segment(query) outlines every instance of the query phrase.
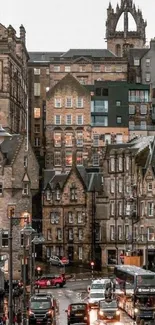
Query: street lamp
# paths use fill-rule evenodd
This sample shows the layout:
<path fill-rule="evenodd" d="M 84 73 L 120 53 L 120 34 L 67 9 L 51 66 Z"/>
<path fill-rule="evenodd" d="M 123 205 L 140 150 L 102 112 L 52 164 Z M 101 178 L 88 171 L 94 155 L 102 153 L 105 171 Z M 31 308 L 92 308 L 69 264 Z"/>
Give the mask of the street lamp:
<path fill-rule="evenodd" d="M 24 236 L 24 241 L 23 250 L 24 248 L 23 255 L 23 262 L 24 260 L 23 267 L 23 324 L 27 325 L 26 324 L 26 304 L 27 306 L 26 301 L 26 240 L 25 236 L 31 236 L 35 231 L 29 223 L 26 223 L 24 227 L 21 231 L 21 232 Z"/>
<path fill-rule="evenodd" d="M 32 246 L 32 252 L 31 257 L 33 262 L 32 263 L 32 270 L 31 277 L 30 292 L 32 296 L 35 286 L 34 287 L 35 276 L 35 245 L 43 244 L 45 241 L 45 237 L 44 239 L 43 235 L 37 236 L 39 235 L 35 235 L 32 241 L 31 240 Z"/>

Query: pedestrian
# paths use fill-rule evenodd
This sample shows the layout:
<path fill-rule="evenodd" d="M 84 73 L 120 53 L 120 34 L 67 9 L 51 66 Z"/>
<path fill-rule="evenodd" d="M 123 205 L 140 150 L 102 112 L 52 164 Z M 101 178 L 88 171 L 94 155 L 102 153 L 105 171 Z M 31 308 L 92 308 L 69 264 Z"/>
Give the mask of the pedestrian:
<path fill-rule="evenodd" d="M 18 325 L 21 325 L 22 321 L 22 314 L 20 309 L 18 309 L 17 316 L 16 317 L 16 321 Z"/>

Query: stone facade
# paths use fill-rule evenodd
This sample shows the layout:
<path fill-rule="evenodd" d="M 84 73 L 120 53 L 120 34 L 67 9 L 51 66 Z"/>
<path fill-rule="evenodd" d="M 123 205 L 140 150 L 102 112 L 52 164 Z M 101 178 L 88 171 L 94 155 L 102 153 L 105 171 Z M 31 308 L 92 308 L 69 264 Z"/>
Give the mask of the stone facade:
<path fill-rule="evenodd" d="M 90 92 L 84 87 L 70 74 L 69 74 L 49 91 L 46 108 L 46 168 L 55 169 L 62 171 L 68 170 L 71 168 L 73 160 L 73 151 L 77 153 L 76 160 L 79 165 L 83 164 L 83 160 L 87 161 L 91 155 L 91 114 L 90 109 L 91 99 Z"/>
<path fill-rule="evenodd" d="M 95 227 L 95 220 L 93 219 L 92 202 L 92 194 L 93 188 L 97 192 L 103 192 L 103 188 L 101 182 L 101 175 L 96 176 L 98 181 L 94 181 L 94 174 L 85 170 L 84 167 L 77 167 L 73 166 L 69 174 L 56 175 L 50 170 L 45 170 L 44 178 L 45 180 L 43 196 L 43 234 L 46 240 L 44 248 L 44 255 L 48 257 L 52 255 L 65 256 L 69 258 L 71 262 L 88 264 L 94 256 L 93 254 L 94 244 L 93 235 Z M 46 252 L 45 250 L 46 245 Z"/>
<path fill-rule="evenodd" d="M 110 2 L 107 11 L 106 34 L 107 43 L 107 47 L 111 52 L 116 54 L 118 56 L 126 56 L 130 48 L 143 48 L 145 44 L 146 40 L 145 30 L 147 25 L 146 21 L 144 21 L 142 14 L 142 12 L 138 9 L 137 11 L 135 5 L 132 0 L 124 0 L 126 1 L 121 1 L 121 5 L 117 4 L 116 10 L 113 9 L 111 4 Z M 130 13 L 134 19 L 137 27 L 137 31 L 129 31 L 129 26 L 128 13 Z M 117 31 L 117 26 L 119 19 L 123 12 L 124 16 L 124 30 L 122 31 Z"/>
<path fill-rule="evenodd" d="M 21 277 L 21 257 L 23 253 L 20 230 L 24 227 L 24 221 L 23 216 L 25 216 L 26 212 L 30 214 L 30 219 L 32 216 L 32 200 L 34 195 L 38 192 L 39 188 L 39 181 L 38 177 L 39 171 L 39 167 L 35 157 L 34 153 L 30 144 L 29 145 L 28 151 L 26 151 L 26 137 L 17 135 L 19 136 L 14 135 L 11 139 L 5 140 L 1 143 L 0 148 L 0 214 L 1 234 L 0 238 L 1 246 L 1 254 L 8 254 L 8 245 L 9 223 L 10 210 L 14 207 L 14 211 L 13 222 L 13 277 L 20 279 Z M 16 219 L 18 218 L 23 218 L 20 220 Z"/>
<path fill-rule="evenodd" d="M 105 226 L 106 224 L 106 232 L 104 244 L 105 244 L 102 250 L 102 265 L 121 263 L 121 256 L 125 254 L 125 252 L 137 254 L 143 256 L 143 264 L 147 264 L 146 255 L 147 245 L 148 247 L 148 264 L 154 263 L 153 253 L 155 249 L 154 240 L 155 240 L 154 215 L 154 141 L 154 137 L 139 137 L 122 146 L 115 144 L 107 146 L 104 163 L 103 174 L 109 200 Z"/>
<path fill-rule="evenodd" d="M 23 26 L 20 27 L 20 36 L 18 37 L 16 36 L 16 32 L 11 25 L 7 28 L 0 24 L 0 92 L 1 90 L 0 99 L 0 123 L 3 127 L 8 129 L 11 133 L 21 133 L 25 132 L 26 126 L 26 121 L 27 93 L 27 62 L 29 57 L 26 49 L 25 40 L 25 36 L 26 32 Z"/>

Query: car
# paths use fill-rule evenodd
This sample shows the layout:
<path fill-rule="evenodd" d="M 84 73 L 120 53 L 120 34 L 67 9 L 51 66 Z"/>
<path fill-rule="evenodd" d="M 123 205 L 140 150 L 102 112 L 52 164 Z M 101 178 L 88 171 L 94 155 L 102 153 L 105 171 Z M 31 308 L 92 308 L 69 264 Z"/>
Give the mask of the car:
<path fill-rule="evenodd" d="M 61 261 L 59 257 L 55 256 L 51 256 L 49 259 L 50 264 L 53 265 L 60 267 L 64 267 L 64 263 Z"/>
<path fill-rule="evenodd" d="M 99 301 L 105 299 L 105 292 L 103 290 L 99 290 L 95 291 L 96 290 L 91 290 L 89 294 L 88 299 L 89 308 L 91 309 L 96 308 L 94 309 L 98 308 Z"/>
<path fill-rule="evenodd" d="M 120 320 L 120 312 L 118 308 L 118 305 L 116 300 L 106 299 L 108 300 L 100 300 L 99 304 L 98 315 L 98 319 L 101 320 L 113 320 L 119 322 Z"/>
<path fill-rule="evenodd" d="M 37 288 L 41 288 L 58 287 L 63 287 L 66 283 L 66 281 L 65 274 L 56 274 L 52 275 L 45 275 L 41 277 L 35 281 L 35 285 Z"/>
<path fill-rule="evenodd" d="M 69 325 L 77 323 L 78 324 L 85 324 L 90 325 L 90 322 L 89 307 L 87 303 L 78 302 L 80 303 L 73 303 L 69 305 L 67 310 L 65 311 L 67 314 L 67 324 Z"/>
<path fill-rule="evenodd" d="M 37 294 L 38 295 L 35 295 L 30 298 L 28 310 L 28 318 L 29 324 L 41 324 L 52 325 L 56 325 L 56 302 L 54 298 L 54 297 L 48 295 L 42 294 L 41 295 Z"/>
<path fill-rule="evenodd" d="M 88 292 L 89 292 L 93 290 L 97 291 L 98 290 L 103 290 L 104 292 L 108 290 L 110 287 L 111 289 L 112 284 L 110 279 L 106 278 L 104 279 L 99 279 L 93 280 L 91 285 L 89 286 L 88 287 Z"/>
<path fill-rule="evenodd" d="M 64 266 L 65 264 L 65 266 L 68 265 L 69 265 L 69 259 L 65 258 L 67 257 L 63 257 L 60 259 Z"/>

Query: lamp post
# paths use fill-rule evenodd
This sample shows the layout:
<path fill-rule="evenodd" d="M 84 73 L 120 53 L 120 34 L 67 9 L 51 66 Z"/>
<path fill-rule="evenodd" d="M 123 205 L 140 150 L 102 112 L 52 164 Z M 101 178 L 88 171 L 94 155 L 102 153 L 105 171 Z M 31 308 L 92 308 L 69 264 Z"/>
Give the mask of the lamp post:
<path fill-rule="evenodd" d="M 31 265 L 32 267 L 30 281 L 31 279 L 30 287 L 30 291 L 31 295 L 34 293 L 35 289 L 35 284 L 34 286 L 35 278 L 35 245 L 43 244 L 45 241 L 44 237 L 41 235 L 42 236 L 35 235 L 35 236 L 31 242 L 32 244 L 32 250 L 31 248 L 32 256 L 31 254 L 32 265 Z"/>
<path fill-rule="evenodd" d="M 23 244 L 24 248 L 23 257 L 24 262 L 23 267 L 23 324 L 26 325 L 27 321 L 26 316 L 27 316 L 26 311 L 26 236 L 29 236 L 35 232 L 35 231 L 28 222 L 21 231 L 24 235 L 24 246 Z"/>

